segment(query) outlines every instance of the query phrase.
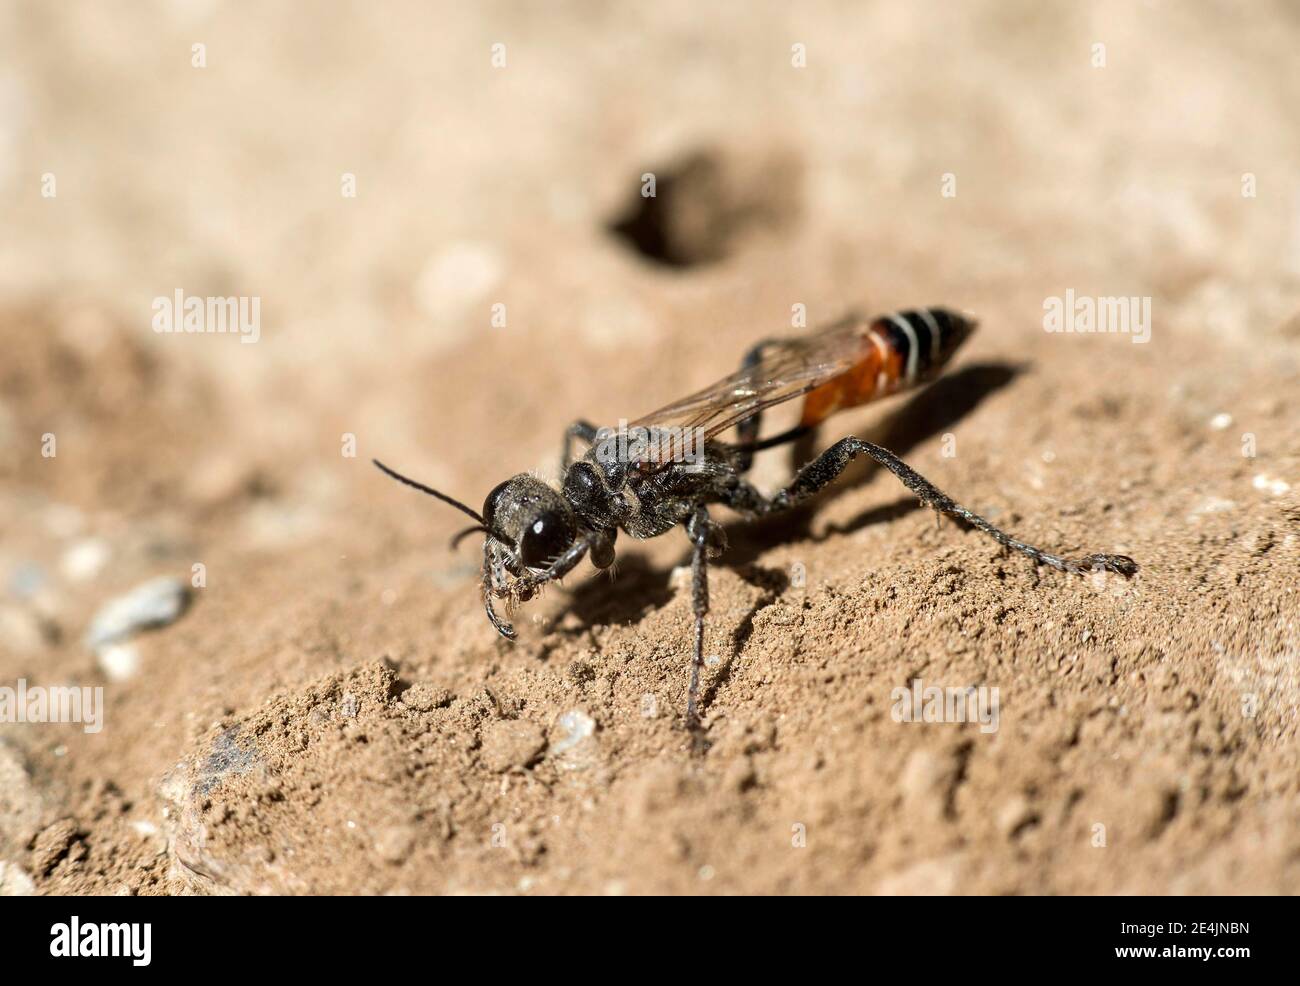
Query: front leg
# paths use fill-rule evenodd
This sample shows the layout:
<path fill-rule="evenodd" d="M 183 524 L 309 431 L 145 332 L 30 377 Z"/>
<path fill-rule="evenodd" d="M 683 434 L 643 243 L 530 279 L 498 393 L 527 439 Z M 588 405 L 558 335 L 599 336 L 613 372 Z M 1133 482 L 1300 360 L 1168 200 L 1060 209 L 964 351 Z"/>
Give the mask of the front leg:
<path fill-rule="evenodd" d="M 490 622 L 500 635 L 509 640 L 515 640 L 517 635 L 512 625 L 497 614 L 493 601 L 494 598 L 506 598 L 510 595 L 505 568 L 498 549 L 490 542 L 485 545 L 483 556 L 482 583 L 482 594 L 486 613 Z"/>
<path fill-rule="evenodd" d="M 500 635 L 510 640 L 516 639 L 517 634 L 512 624 L 501 618 L 496 612 L 493 603 L 494 598 L 507 600 L 508 608 L 512 609 L 517 603 L 529 601 L 543 584 L 561 578 L 574 568 L 594 544 L 600 545 L 600 536 L 596 535 L 591 539 L 580 538 L 545 570 L 539 573 L 532 573 L 519 577 L 512 583 L 507 580 L 504 561 L 491 545 L 485 548 L 482 581 L 484 603 L 488 618 Z"/>
<path fill-rule="evenodd" d="M 526 601 L 532 598 L 536 590 L 547 583 L 563 578 L 578 564 L 592 547 L 592 538 L 582 537 L 577 540 L 546 569 L 538 573 L 531 572 L 518 578 L 511 586 L 511 593 L 517 601 Z"/>

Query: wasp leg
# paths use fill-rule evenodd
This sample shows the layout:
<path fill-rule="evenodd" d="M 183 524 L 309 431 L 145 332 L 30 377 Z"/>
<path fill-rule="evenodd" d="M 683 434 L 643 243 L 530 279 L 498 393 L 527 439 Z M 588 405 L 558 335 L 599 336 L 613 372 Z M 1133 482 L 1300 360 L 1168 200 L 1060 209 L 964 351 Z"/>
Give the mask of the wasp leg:
<path fill-rule="evenodd" d="M 580 537 L 561 555 L 552 562 L 544 571 L 535 574 L 530 573 L 517 579 L 510 587 L 512 593 L 518 601 L 528 601 L 537 589 L 549 582 L 561 579 L 577 566 L 592 547 L 593 539 L 588 537 Z"/>
<path fill-rule="evenodd" d="M 572 450 L 572 445 L 575 438 L 588 443 L 593 443 L 597 436 L 598 429 L 592 424 L 584 420 L 578 420 L 569 425 L 563 438 L 562 455 L 562 466 L 566 471 L 573 461 Z"/>
<path fill-rule="evenodd" d="M 514 640 L 517 635 L 512 625 L 503 619 L 496 613 L 493 602 L 493 596 L 502 597 L 507 595 L 505 580 L 501 571 L 489 553 L 485 548 L 482 577 L 482 592 L 485 610 L 490 622 L 501 636 L 509 640 Z"/>
<path fill-rule="evenodd" d="M 1004 546 L 1022 553 L 1037 562 L 1065 572 L 1087 574 L 1098 569 L 1112 571 L 1128 577 L 1139 571 L 1133 559 L 1121 555 L 1093 554 L 1077 560 L 1057 556 L 1010 536 L 985 519 L 958 504 L 887 449 L 852 436 L 839 441 L 801 470 L 790 485 L 767 501 L 748 483 L 737 484 L 728 503 L 739 510 L 758 514 L 780 512 L 803 502 L 838 477 L 850 461 L 864 453 L 887 468 L 927 506 L 956 518 L 980 530 Z"/>
<path fill-rule="evenodd" d="M 511 640 L 516 639 L 517 634 L 512 625 L 496 613 L 492 601 L 494 597 L 507 600 L 508 607 L 530 600 L 539 588 L 549 582 L 562 578 L 578 564 L 592 546 L 592 541 L 584 538 L 578 540 L 543 572 L 527 574 L 510 583 L 506 580 L 504 567 L 485 550 L 482 584 L 485 607 L 490 622 L 501 635 Z"/>
<path fill-rule="evenodd" d="M 695 621 L 695 633 L 691 669 L 688 688 L 686 721 L 688 729 L 698 733 L 700 726 L 698 707 L 699 680 L 703 664 L 703 650 L 705 619 L 709 609 L 708 570 L 708 558 L 717 556 L 725 549 L 726 539 L 722 528 L 712 522 L 705 507 L 699 505 L 686 522 L 687 535 L 693 545 L 692 566 L 692 604 Z"/>
<path fill-rule="evenodd" d="M 739 422 L 736 427 L 737 438 L 736 445 L 741 447 L 737 451 L 737 467 L 741 473 L 748 471 L 752 464 L 754 450 L 743 447 L 752 445 L 757 441 L 763 412 L 759 411 Z M 760 362 L 764 348 L 774 340 L 766 339 L 759 342 L 746 352 L 741 365 L 741 369 L 750 369 Z"/>

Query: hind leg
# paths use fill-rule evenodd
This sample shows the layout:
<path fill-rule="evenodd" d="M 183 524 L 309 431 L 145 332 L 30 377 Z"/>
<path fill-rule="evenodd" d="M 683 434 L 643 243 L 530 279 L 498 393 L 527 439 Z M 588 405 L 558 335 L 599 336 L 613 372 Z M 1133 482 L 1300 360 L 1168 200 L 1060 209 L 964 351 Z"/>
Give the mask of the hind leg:
<path fill-rule="evenodd" d="M 1135 574 L 1139 566 L 1131 559 L 1123 555 L 1093 554 L 1077 560 L 1055 555 L 1010 536 L 985 519 L 958 504 L 887 449 L 851 436 L 837 442 L 816 459 L 800 470 L 789 486 L 767 500 L 749 483 L 739 483 L 727 503 L 739 511 L 762 515 L 787 510 L 808 499 L 839 476 L 851 461 L 861 454 L 866 454 L 889 470 L 927 506 L 956 518 L 978 529 L 1006 547 L 1026 555 L 1036 562 L 1067 572 L 1085 574 L 1099 569 L 1113 571 L 1126 576 Z"/>
<path fill-rule="evenodd" d="M 741 421 L 736 425 L 737 441 L 738 468 L 741 473 L 749 470 L 753 460 L 754 450 L 744 446 L 751 446 L 756 442 L 761 424 L 762 412 L 760 411 Z M 754 345 L 745 355 L 742 361 L 741 369 L 750 369 L 760 363 L 763 349 L 774 340 L 766 339 Z"/>

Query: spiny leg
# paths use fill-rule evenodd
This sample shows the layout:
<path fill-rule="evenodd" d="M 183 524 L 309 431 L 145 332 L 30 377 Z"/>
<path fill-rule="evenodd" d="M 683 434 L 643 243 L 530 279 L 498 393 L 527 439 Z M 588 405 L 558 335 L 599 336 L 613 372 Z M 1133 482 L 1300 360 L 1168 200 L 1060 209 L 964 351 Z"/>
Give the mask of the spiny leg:
<path fill-rule="evenodd" d="M 567 470 L 573 460 L 572 451 L 572 445 L 575 438 L 590 444 L 596 440 L 598 429 L 588 421 L 578 420 L 569 425 L 565 432 L 562 449 L 562 467 Z"/>
<path fill-rule="evenodd" d="M 749 417 L 742 420 L 736 425 L 737 440 L 736 446 L 749 446 L 757 441 L 763 412 L 759 411 Z M 774 340 L 766 339 L 759 342 L 747 351 L 742 361 L 742 369 L 750 369 L 760 363 L 763 349 Z M 742 448 L 738 450 L 738 468 L 740 472 L 748 471 L 752 464 L 754 451 Z"/>
<path fill-rule="evenodd" d="M 597 535 L 585 535 L 579 537 L 561 554 L 552 560 L 546 569 L 539 572 L 530 572 L 517 578 L 509 588 L 516 600 L 522 602 L 531 599 L 537 589 L 550 582 L 562 579 L 579 564 L 598 539 Z"/>
<path fill-rule="evenodd" d="M 513 583 L 508 582 L 505 561 L 501 554 L 501 549 L 489 540 L 485 544 L 482 588 L 486 612 L 494 628 L 505 638 L 513 640 L 518 636 L 512 624 L 498 616 L 491 601 L 495 598 L 505 599 L 511 611 L 516 604 L 532 599 L 540 588 L 550 582 L 559 580 L 579 564 L 595 542 L 601 541 L 599 534 L 588 537 L 580 537 L 561 555 L 554 559 L 546 569 L 539 572 L 530 571 L 516 578 Z"/>
<path fill-rule="evenodd" d="M 721 528 L 713 524 L 705 507 L 699 505 L 686 523 L 687 533 L 693 546 L 692 567 L 692 603 L 695 620 L 694 646 L 688 690 L 686 719 L 688 728 L 694 731 L 700 728 L 698 709 L 699 680 L 703 663 L 703 649 L 705 620 L 709 607 L 707 562 L 710 552 L 719 553 L 725 544 L 725 537 Z"/>
<path fill-rule="evenodd" d="M 836 443 L 820 456 L 800 470 L 791 484 L 766 501 L 752 486 L 743 482 L 736 487 L 729 502 L 735 509 L 761 514 L 786 510 L 807 499 L 834 480 L 858 454 L 866 454 L 888 469 L 927 506 L 963 521 L 980 530 L 1004 546 L 1023 553 L 1035 561 L 1065 572 L 1085 575 L 1100 568 L 1131 577 L 1139 567 L 1132 559 L 1122 555 L 1094 554 L 1077 560 L 1060 557 L 1010 536 L 985 519 L 958 504 L 888 450 L 850 435 Z"/>
<path fill-rule="evenodd" d="M 509 594 L 504 570 L 497 555 L 490 544 L 485 544 L 483 556 L 482 583 L 482 594 L 485 610 L 490 622 L 500 635 L 510 640 L 515 640 L 517 635 L 512 625 L 497 614 L 493 602 L 493 598 L 504 598 Z"/>

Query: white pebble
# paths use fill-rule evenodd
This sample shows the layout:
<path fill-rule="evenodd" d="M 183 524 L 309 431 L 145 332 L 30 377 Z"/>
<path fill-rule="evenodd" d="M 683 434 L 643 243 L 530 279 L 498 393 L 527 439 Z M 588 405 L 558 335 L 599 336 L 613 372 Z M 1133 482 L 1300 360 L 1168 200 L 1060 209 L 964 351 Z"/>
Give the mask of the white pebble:
<path fill-rule="evenodd" d="M 127 643 L 117 643 L 101 646 L 96 651 L 96 659 L 100 668 L 109 680 L 115 682 L 124 682 L 136 676 L 141 664 L 141 656 L 135 647 Z"/>
<path fill-rule="evenodd" d="M 1210 427 L 1216 430 L 1224 430 L 1231 426 L 1233 422 L 1233 416 L 1225 412 L 1221 412 L 1213 416 L 1210 421 Z"/>
<path fill-rule="evenodd" d="M 72 581 L 86 581 L 92 579 L 102 571 L 109 558 L 109 547 L 102 539 L 88 538 L 77 542 L 65 551 L 59 564 L 64 577 Z"/>
<path fill-rule="evenodd" d="M 580 710 L 575 709 L 568 712 L 560 717 L 559 724 L 565 732 L 563 736 L 551 745 L 550 750 L 552 754 L 564 753 L 592 735 L 595 728 L 595 721 Z"/>
<path fill-rule="evenodd" d="M 172 577 L 161 577 L 143 584 L 104 605 L 95 616 L 85 638 L 86 645 L 93 650 L 125 639 L 144 629 L 163 626 L 172 622 L 183 613 L 188 603 L 188 592 L 184 583 Z"/>
<path fill-rule="evenodd" d="M 1260 473 L 1254 477 L 1253 484 L 1254 488 L 1261 491 L 1270 493 L 1274 496 L 1281 496 L 1290 490 L 1290 484 L 1279 478 L 1270 477 Z"/>

